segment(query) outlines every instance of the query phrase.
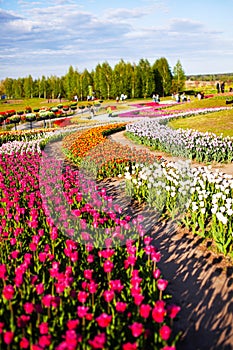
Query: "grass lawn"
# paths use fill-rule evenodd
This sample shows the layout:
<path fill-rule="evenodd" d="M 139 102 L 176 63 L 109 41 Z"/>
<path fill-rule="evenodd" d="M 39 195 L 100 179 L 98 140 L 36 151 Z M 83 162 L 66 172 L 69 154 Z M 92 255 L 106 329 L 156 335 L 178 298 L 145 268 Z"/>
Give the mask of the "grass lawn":
<path fill-rule="evenodd" d="M 173 120 L 169 122 L 169 127 L 176 129 L 180 128 L 185 129 L 192 129 L 197 130 L 201 132 L 206 132 L 206 131 L 215 133 L 217 135 L 223 134 L 223 136 L 233 136 L 233 108 L 225 111 L 216 112 L 207 114 Z M 232 94 L 228 94 L 216 95 L 214 97 L 201 100 L 200 101 L 196 98 L 192 97 L 191 102 L 181 103 L 168 108 L 170 110 L 176 110 L 185 111 L 190 109 L 201 108 L 224 107 L 233 107 L 233 104 L 226 105 L 226 100 L 229 99 L 229 100 L 233 99 Z"/>
<path fill-rule="evenodd" d="M 223 136 L 233 136 L 233 109 L 229 110 L 211 113 L 205 115 L 201 115 L 173 120 L 169 121 L 169 126 L 175 129 L 181 128 L 184 129 L 192 129 L 197 130 L 201 132 L 206 132 L 206 131 L 215 133 L 217 135 L 223 134 Z"/>

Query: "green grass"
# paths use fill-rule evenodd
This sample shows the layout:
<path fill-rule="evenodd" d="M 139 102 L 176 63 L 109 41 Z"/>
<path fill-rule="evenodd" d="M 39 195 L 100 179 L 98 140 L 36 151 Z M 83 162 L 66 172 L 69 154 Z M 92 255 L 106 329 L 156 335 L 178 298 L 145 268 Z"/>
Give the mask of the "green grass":
<path fill-rule="evenodd" d="M 48 107 L 55 106 L 60 102 L 56 103 L 48 103 L 48 101 L 47 99 L 37 98 L 33 98 L 31 99 L 27 99 L 11 100 L 7 100 L 7 104 L 3 101 L 0 102 L 0 112 L 2 112 L 13 109 L 17 111 L 25 111 L 25 107 L 26 107 L 30 106 L 32 109 L 37 108 Z"/>
<path fill-rule="evenodd" d="M 217 135 L 223 134 L 223 136 L 233 136 L 233 109 L 229 110 L 211 113 L 205 115 L 201 115 L 173 120 L 169 121 L 169 126 L 175 129 L 181 128 L 184 129 L 192 129 L 197 130 L 201 132 L 206 132 L 206 131 L 215 133 Z"/>
<path fill-rule="evenodd" d="M 197 108 L 203 108 L 222 107 L 226 107 L 226 100 L 229 99 L 233 99 L 233 95 L 231 94 L 227 95 L 223 94 L 225 95 L 217 95 L 211 98 L 207 98 L 205 99 L 199 100 L 193 96 L 191 96 L 191 102 L 186 102 L 181 104 L 177 104 L 173 106 L 169 107 L 169 110 L 176 110 L 178 109 L 182 111 Z M 232 105 L 227 105 L 230 106 Z"/>

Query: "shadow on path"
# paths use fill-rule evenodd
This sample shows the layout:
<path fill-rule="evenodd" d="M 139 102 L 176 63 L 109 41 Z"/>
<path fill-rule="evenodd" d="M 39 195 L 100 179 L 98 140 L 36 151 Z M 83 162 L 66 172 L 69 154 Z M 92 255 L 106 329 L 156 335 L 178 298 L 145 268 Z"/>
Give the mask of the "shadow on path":
<path fill-rule="evenodd" d="M 145 225 L 150 222 L 148 234 L 154 237 L 154 243 L 162 255 L 162 259 L 158 265 L 165 279 L 169 281 L 167 292 L 171 294 L 173 303 L 181 306 L 181 310 L 174 324 L 173 329 L 175 334 L 181 331 L 182 335 L 176 347 L 177 350 L 233 350 L 233 266 L 229 265 L 224 257 L 215 254 L 209 250 L 207 245 L 203 245 L 200 237 L 191 234 L 177 226 L 175 222 L 161 222 L 158 225 L 158 218 L 155 213 L 148 211 Z M 111 179 L 98 183 L 99 187 L 106 187 L 108 195 L 113 196 L 115 202 L 120 204 L 124 210 L 124 214 L 137 215 L 141 213 L 145 208 L 138 206 L 129 199 L 124 193 L 122 185 L 119 180 Z M 56 154 L 56 148 L 60 157 L 62 157 L 59 147 L 61 143 L 51 144 L 50 152 Z"/>

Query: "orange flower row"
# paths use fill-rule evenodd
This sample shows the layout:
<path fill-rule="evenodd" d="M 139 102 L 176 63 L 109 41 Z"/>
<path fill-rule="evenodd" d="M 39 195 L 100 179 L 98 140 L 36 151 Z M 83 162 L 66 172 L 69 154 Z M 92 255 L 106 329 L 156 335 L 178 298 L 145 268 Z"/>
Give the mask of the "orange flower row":
<path fill-rule="evenodd" d="M 115 129 L 119 128 L 126 125 L 128 123 L 117 123 L 115 124 L 105 125 L 88 129 L 88 130 L 83 131 L 79 131 L 64 138 L 63 143 L 63 147 L 67 149 L 71 152 L 74 157 L 82 158 L 86 156 L 90 150 L 94 148 L 106 140 L 106 136 L 104 136 L 104 132 Z"/>

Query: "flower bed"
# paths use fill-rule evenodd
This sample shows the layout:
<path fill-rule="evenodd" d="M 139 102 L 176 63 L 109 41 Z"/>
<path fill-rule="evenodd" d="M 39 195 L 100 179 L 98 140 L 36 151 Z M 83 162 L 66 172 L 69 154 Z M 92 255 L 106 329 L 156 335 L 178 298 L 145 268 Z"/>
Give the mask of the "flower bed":
<path fill-rule="evenodd" d="M 11 154 L 0 155 L 0 165 L 1 169 L 0 186 L 1 199 L 0 208 L 1 223 L 0 230 L 1 237 L 0 244 L 1 253 L 0 272 L 0 340 L 2 349 L 31 349 L 35 350 L 48 349 L 129 349 L 175 349 L 176 336 L 172 331 L 173 321 L 180 309 L 167 298 L 166 289 L 168 282 L 163 277 L 157 265 L 161 256 L 152 239 L 145 235 L 140 215 L 133 220 L 128 216 L 122 216 L 120 207 L 115 205 L 103 189 L 99 190 L 93 182 L 82 176 L 80 172 L 67 167 L 61 171 L 62 165 L 58 161 L 37 153 L 15 153 L 14 149 Z M 101 235 L 97 238 L 97 228 Z"/>
<path fill-rule="evenodd" d="M 231 162 L 233 159 L 233 143 L 231 137 L 218 136 L 208 132 L 204 133 L 193 130 L 186 130 L 180 129 L 176 130 L 169 128 L 166 124 L 169 118 L 190 116 L 199 112 L 197 111 L 189 111 L 191 112 L 183 113 L 178 115 L 176 114 L 172 116 L 155 120 L 147 119 L 131 124 L 127 125 L 126 129 L 130 134 L 129 136 L 143 144 L 151 146 L 154 150 L 158 149 L 176 156 L 181 156 L 201 162 Z M 207 110 L 203 111 L 200 113 L 207 113 Z"/>

